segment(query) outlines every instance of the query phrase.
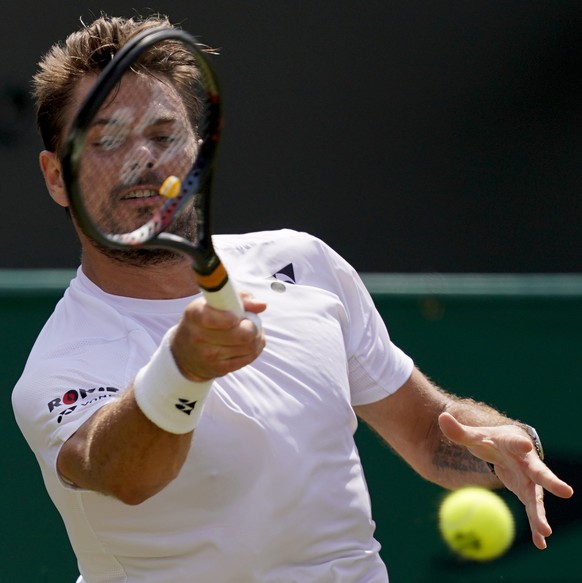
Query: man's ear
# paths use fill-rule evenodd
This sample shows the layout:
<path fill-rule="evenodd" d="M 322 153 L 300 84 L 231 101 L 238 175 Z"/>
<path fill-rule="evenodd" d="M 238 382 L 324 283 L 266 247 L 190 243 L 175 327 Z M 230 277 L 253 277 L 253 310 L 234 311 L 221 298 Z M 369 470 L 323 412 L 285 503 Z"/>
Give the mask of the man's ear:
<path fill-rule="evenodd" d="M 56 153 L 45 150 L 40 153 L 39 158 L 40 167 L 44 177 L 47 188 L 51 196 L 56 203 L 63 207 L 68 207 L 69 203 L 62 175 L 61 165 Z"/>

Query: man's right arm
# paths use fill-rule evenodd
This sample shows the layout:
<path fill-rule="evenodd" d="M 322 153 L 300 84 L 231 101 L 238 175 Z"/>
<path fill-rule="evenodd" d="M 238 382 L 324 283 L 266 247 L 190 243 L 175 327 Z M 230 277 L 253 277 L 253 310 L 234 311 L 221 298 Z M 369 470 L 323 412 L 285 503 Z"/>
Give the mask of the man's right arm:
<path fill-rule="evenodd" d="M 98 411 L 77 430 L 62 446 L 57 461 L 57 469 L 62 479 L 82 489 L 97 491 L 115 497 L 127 504 L 139 504 L 161 490 L 177 476 L 186 458 L 192 439 L 192 432 L 178 435 L 162 430 L 149 420 L 139 409 L 131 388 L 117 399 Z"/>
<path fill-rule="evenodd" d="M 63 444 L 57 459 L 57 470 L 64 481 L 82 489 L 90 490 L 113 496 L 127 504 L 139 504 L 163 489 L 178 475 L 190 448 L 194 432 L 175 433 L 162 429 L 148 418 L 140 408 L 132 386 L 114 401 L 103 407 L 90 418 Z M 189 305 L 176 329 L 170 344 L 172 355 L 181 374 L 193 381 L 215 378 L 237 370 L 253 361 L 261 352 L 265 345 L 264 335 L 256 330 L 250 321 L 237 319 L 234 314 L 212 309 L 200 297 Z M 267 307 L 263 303 L 244 297 L 243 302 L 246 311 L 260 313 Z"/>

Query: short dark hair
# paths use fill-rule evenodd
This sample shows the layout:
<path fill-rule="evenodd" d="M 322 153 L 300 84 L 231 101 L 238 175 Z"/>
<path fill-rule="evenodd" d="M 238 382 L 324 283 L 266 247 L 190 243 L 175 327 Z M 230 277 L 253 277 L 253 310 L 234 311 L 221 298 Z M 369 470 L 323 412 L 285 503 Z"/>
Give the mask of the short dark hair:
<path fill-rule="evenodd" d="M 55 43 L 39 62 L 39 68 L 33 79 L 33 94 L 36 104 L 36 121 L 45 149 L 57 153 L 62 145 L 65 115 L 72 101 L 75 88 L 80 80 L 88 74 L 99 74 L 113 57 L 133 36 L 147 29 L 161 26 L 175 28 L 165 15 L 125 18 L 102 15 L 88 25 L 83 24 L 79 30 L 68 36 L 64 43 Z M 140 70 L 155 75 L 159 75 L 171 82 L 179 93 L 191 115 L 191 119 L 195 120 L 199 107 L 198 97 L 191 87 L 198 81 L 200 73 L 194 57 L 177 42 L 164 41 L 142 55 L 138 65 Z"/>

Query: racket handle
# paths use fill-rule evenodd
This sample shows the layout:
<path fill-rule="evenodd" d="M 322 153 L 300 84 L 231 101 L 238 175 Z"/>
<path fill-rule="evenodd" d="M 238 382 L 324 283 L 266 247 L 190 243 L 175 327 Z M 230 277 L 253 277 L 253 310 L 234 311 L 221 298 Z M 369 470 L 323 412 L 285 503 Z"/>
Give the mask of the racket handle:
<path fill-rule="evenodd" d="M 262 325 L 260 317 L 256 314 L 249 312 L 245 312 L 240 297 L 231 282 L 228 279 L 224 286 L 219 291 L 213 291 L 203 290 L 204 297 L 209 305 L 214 308 L 221 310 L 226 310 L 231 311 L 242 318 L 252 321 L 256 328 L 258 335 L 262 330 Z"/>
<path fill-rule="evenodd" d="M 245 315 L 241 299 L 230 280 L 227 280 L 225 284 L 218 290 L 214 291 L 202 290 L 208 304 L 212 307 L 221 310 L 226 310 L 231 311 L 241 317 Z"/>
<path fill-rule="evenodd" d="M 244 311 L 242 301 L 240 297 L 225 271 L 222 265 L 220 270 L 226 280 L 220 289 L 211 291 L 205 288 L 201 285 L 202 292 L 208 304 L 212 307 L 220 310 L 231 311 L 242 319 L 245 318 L 251 320 L 254 324 L 259 334 L 262 329 L 262 324 L 259 316 L 253 313 Z M 199 278 L 199 284 L 203 283 Z"/>

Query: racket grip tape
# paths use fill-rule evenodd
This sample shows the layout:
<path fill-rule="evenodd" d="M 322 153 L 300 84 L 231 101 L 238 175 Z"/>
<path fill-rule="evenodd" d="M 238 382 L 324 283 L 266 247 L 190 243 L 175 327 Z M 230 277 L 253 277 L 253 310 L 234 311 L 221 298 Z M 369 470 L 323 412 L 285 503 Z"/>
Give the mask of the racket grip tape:
<path fill-rule="evenodd" d="M 228 274 L 222 263 L 219 263 L 215 270 L 211 274 L 205 275 L 198 273 L 196 275 L 198 283 L 209 305 L 217 309 L 231 311 L 240 316 L 244 316 L 244 311 L 241 299 L 229 279 Z"/>
<path fill-rule="evenodd" d="M 212 290 L 202 289 L 204 296 L 211 307 L 221 310 L 226 310 L 234 312 L 238 316 L 243 317 L 245 314 L 240 296 L 239 296 L 231 282 L 227 279 L 224 285 L 219 289 Z"/>
<path fill-rule="evenodd" d="M 212 307 L 220 310 L 231 311 L 241 318 L 245 318 L 251 320 L 255 325 L 258 335 L 262 330 L 262 324 L 258 315 L 244 311 L 243 305 L 240 297 L 229 278 L 224 266 L 220 263 L 213 273 L 206 276 L 197 273 L 197 280 L 200 287 L 208 304 Z"/>

